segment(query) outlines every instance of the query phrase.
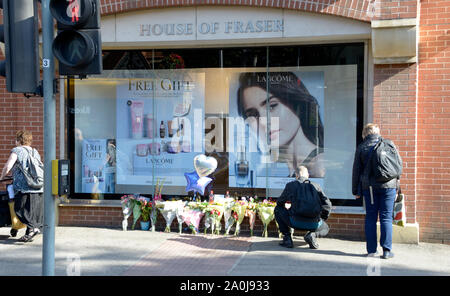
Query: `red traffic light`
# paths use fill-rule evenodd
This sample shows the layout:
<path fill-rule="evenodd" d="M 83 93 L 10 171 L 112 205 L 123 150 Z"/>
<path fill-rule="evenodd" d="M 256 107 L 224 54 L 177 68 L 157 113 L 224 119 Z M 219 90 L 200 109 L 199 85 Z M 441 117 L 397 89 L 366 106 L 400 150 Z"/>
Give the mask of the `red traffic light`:
<path fill-rule="evenodd" d="M 75 75 L 84 76 L 92 74 L 100 74 L 102 70 L 102 51 L 100 21 L 100 0 L 50 0 L 50 11 L 57 22 L 58 33 L 53 42 L 53 50 L 54 56 L 59 60 L 59 75 Z"/>
<path fill-rule="evenodd" d="M 51 13 L 55 18 L 58 22 L 64 25 L 77 28 L 75 27 L 83 26 L 89 19 L 93 15 L 94 11 L 94 6 L 92 0 L 50 0 L 50 9 Z"/>
<path fill-rule="evenodd" d="M 78 0 L 69 0 L 69 5 L 67 9 L 67 14 L 72 17 L 72 23 L 76 23 L 79 21 L 80 11 L 80 2 L 79 4 Z"/>

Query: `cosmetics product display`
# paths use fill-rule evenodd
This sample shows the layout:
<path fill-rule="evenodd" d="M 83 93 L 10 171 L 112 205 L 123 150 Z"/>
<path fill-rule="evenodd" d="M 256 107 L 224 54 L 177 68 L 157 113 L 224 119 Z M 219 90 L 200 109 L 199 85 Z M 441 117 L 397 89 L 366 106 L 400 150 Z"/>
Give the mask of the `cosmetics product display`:
<path fill-rule="evenodd" d="M 238 160 L 235 163 L 235 167 L 236 183 L 240 186 L 246 186 L 249 182 L 249 163 L 246 159 L 246 156 L 245 147 L 241 147 L 241 152 L 239 152 Z"/>
<path fill-rule="evenodd" d="M 148 146 L 145 144 L 138 144 L 136 147 L 136 155 L 142 157 L 144 157 L 148 155 Z"/>
<path fill-rule="evenodd" d="M 186 116 L 189 112 L 191 107 L 191 102 L 190 104 L 189 100 L 185 100 L 183 103 L 179 103 L 174 106 L 173 115 L 173 116 L 178 117 Z"/>
<path fill-rule="evenodd" d="M 161 153 L 161 144 L 159 143 L 150 143 L 149 145 L 148 143 L 150 154 L 153 155 L 160 155 Z"/>
<path fill-rule="evenodd" d="M 168 131 L 168 135 L 170 138 L 173 137 L 172 121 L 173 120 L 169 120 L 168 122 L 167 120 Z"/>
<path fill-rule="evenodd" d="M 173 154 L 175 154 L 181 152 L 181 147 L 179 143 L 180 142 L 174 142 L 176 143 L 169 142 L 167 145 L 167 152 Z"/>
<path fill-rule="evenodd" d="M 165 136 L 165 128 L 164 121 L 161 121 L 160 128 L 160 138 L 164 138 Z"/>
<path fill-rule="evenodd" d="M 153 126 L 154 122 L 152 114 L 147 114 L 147 138 L 148 138 L 152 139 L 154 136 L 154 130 Z"/>
<path fill-rule="evenodd" d="M 132 101 L 130 106 L 132 131 L 132 138 L 135 139 L 141 139 L 143 136 L 143 122 L 144 102 L 142 101 Z"/>

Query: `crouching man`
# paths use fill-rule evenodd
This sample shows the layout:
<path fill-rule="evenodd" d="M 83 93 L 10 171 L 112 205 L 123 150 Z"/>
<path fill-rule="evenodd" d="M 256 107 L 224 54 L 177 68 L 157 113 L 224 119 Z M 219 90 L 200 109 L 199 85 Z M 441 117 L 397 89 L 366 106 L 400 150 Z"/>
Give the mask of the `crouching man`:
<path fill-rule="evenodd" d="M 277 201 L 277 205 L 274 210 L 275 218 L 278 224 L 280 231 L 283 235 L 283 240 L 279 245 L 289 248 L 293 248 L 293 243 L 290 228 L 308 231 L 304 237 L 305 240 L 311 249 L 317 249 L 319 246 L 317 242 L 317 238 L 326 236 L 329 231 L 329 227 L 325 222 L 328 218 L 330 214 L 332 205 L 330 201 L 322 191 L 319 185 L 309 181 L 309 174 L 306 167 L 300 166 L 296 172 L 296 180 L 288 183 Z"/>

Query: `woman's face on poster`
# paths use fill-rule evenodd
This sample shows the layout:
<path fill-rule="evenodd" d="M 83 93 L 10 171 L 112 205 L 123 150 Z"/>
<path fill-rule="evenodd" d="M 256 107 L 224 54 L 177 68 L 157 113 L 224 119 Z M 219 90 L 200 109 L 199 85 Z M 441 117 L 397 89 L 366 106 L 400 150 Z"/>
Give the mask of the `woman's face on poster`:
<path fill-rule="evenodd" d="M 267 105 L 267 92 L 259 87 L 254 86 L 246 88 L 243 92 L 243 96 L 242 100 L 244 116 L 252 129 L 259 134 L 259 138 L 264 142 L 266 142 L 267 119 L 267 108 L 269 108 L 271 120 L 270 130 L 269 134 L 272 145 L 276 143 L 281 146 L 285 145 L 291 142 L 298 132 L 300 127 L 300 120 L 296 114 L 277 97 L 269 93 L 268 106 Z"/>

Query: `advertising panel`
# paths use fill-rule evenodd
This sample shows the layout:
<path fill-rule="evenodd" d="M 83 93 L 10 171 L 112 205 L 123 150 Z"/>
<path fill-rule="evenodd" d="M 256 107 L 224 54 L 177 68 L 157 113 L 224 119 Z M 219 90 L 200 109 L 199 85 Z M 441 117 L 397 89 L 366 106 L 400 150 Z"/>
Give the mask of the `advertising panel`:
<path fill-rule="evenodd" d="M 82 192 L 91 193 L 115 193 L 115 139 L 84 139 L 82 142 Z"/>
<path fill-rule="evenodd" d="M 185 186 L 186 180 L 182 173 L 192 171 L 194 156 L 203 152 L 204 87 L 205 79 L 204 73 L 199 73 L 180 71 L 162 71 L 156 73 L 155 78 L 130 79 L 117 85 L 117 101 L 116 105 L 117 119 L 116 129 L 117 151 L 117 183 L 125 185 L 156 185 L 156 178 L 164 179 L 164 184 L 168 186 Z"/>
<path fill-rule="evenodd" d="M 230 163 L 229 170 L 229 181 L 230 187 L 276 188 L 281 189 L 295 177 L 295 169 L 302 165 L 307 167 L 312 180 L 322 184 L 325 175 L 324 150 L 324 71 L 313 71 L 307 72 L 293 71 L 291 72 L 250 72 L 236 73 L 232 78 L 230 84 L 230 118 L 235 119 L 229 121 L 228 130 L 228 147 Z"/>

